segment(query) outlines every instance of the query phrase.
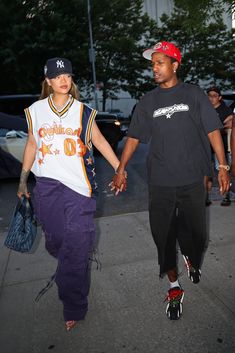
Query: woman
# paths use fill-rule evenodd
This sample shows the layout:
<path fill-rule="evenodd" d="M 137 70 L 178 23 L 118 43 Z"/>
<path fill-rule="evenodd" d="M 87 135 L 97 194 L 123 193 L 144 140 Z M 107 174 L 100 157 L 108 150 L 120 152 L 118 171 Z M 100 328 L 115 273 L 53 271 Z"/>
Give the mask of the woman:
<path fill-rule="evenodd" d="M 93 249 L 95 237 L 95 231 L 93 218 L 96 206 L 94 195 L 96 190 L 94 158 L 92 152 L 92 143 L 116 170 L 119 164 L 118 160 L 112 149 L 99 130 L 95 122 L 96 111 L 78 100 L 78 91 L 72 79 L 72 66 L 70 61 L 64 58 L 53 58 L 48 60 L 44 68 L 45 78 L 40 99 L 25 110 L 28 127 L 28 140 L 25 148 L 23 164 L 18 193 L 19 198 L 23 195 L 30 196 L 27 187 L 27 179 L 31 169 L 37 179 L 34 191 L 36 214 L 41 223 L 45 234 L 45 247 L 51 255 L 58 259 L 58 265 L 55 278 L 58 288 L 58 295 L 63 304 L 63 313 L 67 331 L 71 330 L 79 320 L 84 319 L 88 308 L 87 298 L 89 289 L 89 257 Z"/>

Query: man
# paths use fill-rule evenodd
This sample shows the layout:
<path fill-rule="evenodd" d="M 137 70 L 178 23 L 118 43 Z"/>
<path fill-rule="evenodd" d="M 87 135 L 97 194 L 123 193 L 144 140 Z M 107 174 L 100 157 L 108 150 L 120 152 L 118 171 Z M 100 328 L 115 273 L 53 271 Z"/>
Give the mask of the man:
<path fill-rule="evenodd" d="M 218 177 L 221 194 L 229 189 L 229 179 L 223 145 L 220 133 L 221 124 L 217 115 L 203 91 L 198 87 L 180 82 L 176 76 L 181 62 L 181 52 L 173 43 L 165 42 L 160 42 L 153 47 L 144 51 L 143 56 L 152 62 L 153 74 L 158 87 L 144 96 L 136 106 L 128 133 L 128 137 L 122 154 L 120 163 L 112 182 L 112 187 L 118 193 L 125 185 L 125 168 L 139 143 L 150 143 L 147 161 L 149 192 L 149 213 L 151 230 L 158 252 L 158 260 L 160 267 L 160 278 L 166 273 L 171 284 L 167 295 L 167 317 L 172 320 L 179 319 L 182 313 L 182 304 L 184 292 L 178 281 L 176 254 L 176 241 L 178 240 L 187 265 L 189 278 L 195 283 L 199 283 L 201 274 L 200 267 L 206 239 L 205 202 L 205 190 L 203 184 L 204 175 L 209 175 L 210 161 L 210 141 L 216 153 L 220 164 Z"/>
<path fill-rule="evenodd" d="M 232 110 L 225 104 L 222 98 L 221 92 L 219 88 L 215 86 L 213 86 L 207 89 L 207 91 L 208 97 L 216 111 L 223 125 L 223 127 L 221 130 L 222 139 L 228 164 L 231 165 L 230 135 L 231 131 L 232 124 L 233 114 Z M 231 202 L 230 198 L 230 194 L 231 193 L 227 192 L 224 197 L 221 203 L 221 206 L 230 206 Z M 215 156 L 215 166 L 216 170 L 218 170 L 218 166 L 219 164 L 217 159 Z"/>

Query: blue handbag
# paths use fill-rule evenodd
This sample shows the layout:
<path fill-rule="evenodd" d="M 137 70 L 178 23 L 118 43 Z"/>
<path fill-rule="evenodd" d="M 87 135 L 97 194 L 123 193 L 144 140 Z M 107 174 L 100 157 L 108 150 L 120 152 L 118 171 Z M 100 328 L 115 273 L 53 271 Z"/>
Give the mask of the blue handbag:
<path fill-rule="evenodd" d="M 22 253 L 29 252 L 32 248 L 36 238 L 37 232 L 37 225 L 36 218 L 31 200 L 23 196 L 19 200 L 15 208 L 8 232 L 4 244 L 6 247 L 11 249 Z"/>

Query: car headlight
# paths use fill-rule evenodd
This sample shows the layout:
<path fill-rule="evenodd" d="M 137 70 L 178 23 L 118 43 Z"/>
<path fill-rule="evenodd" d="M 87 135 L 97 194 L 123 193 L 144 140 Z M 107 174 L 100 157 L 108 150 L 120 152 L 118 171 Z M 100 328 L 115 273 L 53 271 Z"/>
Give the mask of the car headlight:
<path fill-rule="evenodd" d="M 119 121 L 115 121 L 115 123 L 113 124 L 120 126 L 121 125 Z"/>

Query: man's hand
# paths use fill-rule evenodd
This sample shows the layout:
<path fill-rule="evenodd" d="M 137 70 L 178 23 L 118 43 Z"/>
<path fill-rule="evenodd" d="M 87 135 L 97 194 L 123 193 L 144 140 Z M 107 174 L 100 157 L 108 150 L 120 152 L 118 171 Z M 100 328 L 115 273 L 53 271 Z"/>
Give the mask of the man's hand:
<path fill-rule="evenodd" d="M 227 170 L 221 168 L 219 171 L 218 176 L 219 188 L 221 196 L 222 195 L 227 192 L 229 191 L 230 187 L 230 178 L 229 174 Z"/>

